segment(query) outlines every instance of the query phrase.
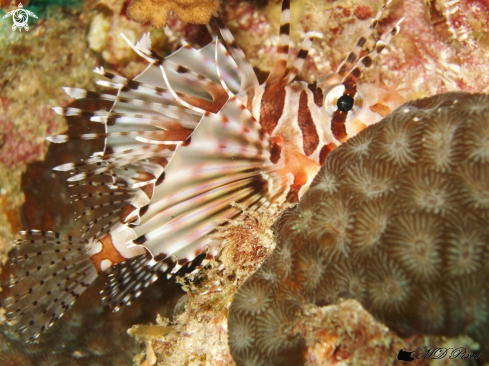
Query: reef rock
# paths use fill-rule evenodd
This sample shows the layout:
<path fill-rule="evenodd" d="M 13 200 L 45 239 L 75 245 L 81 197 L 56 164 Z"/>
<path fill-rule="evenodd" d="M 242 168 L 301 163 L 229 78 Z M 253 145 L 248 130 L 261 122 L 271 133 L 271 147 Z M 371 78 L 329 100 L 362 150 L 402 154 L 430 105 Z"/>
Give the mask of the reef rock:
<path fill-rule="evenodd" d="M 151 22 L 151 25 L 156 28 L 164 28 L 170 13 L 172 11 L 184 22 L 200 24 L 204 24 L 208 23 L 213 13 L 219 9 L 219 0 L 133 0 L 129 6 L 127 12 L 130 18 L 139 23 L 144 23 Z"/>
<path fill-rule="evenodd" d="M 310 305 L 322 306 L 339 303 L 343 299 L 355 299 L 378 320 L 403 337 L 415 334 L 454 336 L 467 335 L 483 346 L 489 344 L 488 282 L 489 226 L 489 95 L 452 92 L 406 103 L 379 123 L 368 128 L 331 153 L 308 191 L 296 207 L 284 212 L 274 225 L 277 247 L 255 274 L 248 278 L 236 294 L 229 311 L 229 342 L 232 354 L 238 365 L 301 365 L 320 349 L 330 330 L 325 328 L 321 337 L 307 335 L 309 327 L 300 327 Z M 333 355 L 333 349 L 322 356 Z"/>

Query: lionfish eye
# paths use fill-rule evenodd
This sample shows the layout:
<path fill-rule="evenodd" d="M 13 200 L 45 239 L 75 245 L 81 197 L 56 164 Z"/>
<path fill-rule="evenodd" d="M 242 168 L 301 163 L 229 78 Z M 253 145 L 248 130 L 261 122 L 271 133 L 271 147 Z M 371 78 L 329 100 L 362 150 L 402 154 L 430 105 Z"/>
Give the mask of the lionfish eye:
<path fill-rule="evenodd" d="M 339 110 L 343 112 L 347 112 L 351 110 L 353 107 L 354 103 L 354 99 L 350 96 L 346 95 L 342 95 L 338 100 L 337 102 L 337 106 Z"/>
<path fill-rule="evenodd" d="M 331 87 L 325 91 L 325 94 L 323 104 L 329 116 L 332 116 L 335 111 L 339 110 L 345 113 L 349 112 L 348 113 L 347 120 L 353 119 L 357 117 L 361 111 L 364 104 L 363 97 L 358 89 L 354 97 L 349 96 L 344 94 L 345 88 L 343 84 L 338 84 Z"/>

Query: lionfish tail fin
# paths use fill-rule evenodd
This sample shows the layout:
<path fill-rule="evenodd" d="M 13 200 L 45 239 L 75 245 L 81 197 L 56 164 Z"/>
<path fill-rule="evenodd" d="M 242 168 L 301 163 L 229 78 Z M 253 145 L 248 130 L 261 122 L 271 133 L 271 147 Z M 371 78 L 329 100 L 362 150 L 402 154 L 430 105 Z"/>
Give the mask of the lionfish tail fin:
<path fill-rule="evenodd" d="M 97 277 L 97 273 L 90 260 L 87 250 L 87 240 L 48 231 L 29 230 L 20 232 L 20 239 L 16 240 L 15 246 L 10 253 L 11 288 L 10 295 L 5 301 L 7 313 L 7 323 L 12 327 L 13 331 L 28 341 L 33 341 L 46 329 L 52 326 Z"/>

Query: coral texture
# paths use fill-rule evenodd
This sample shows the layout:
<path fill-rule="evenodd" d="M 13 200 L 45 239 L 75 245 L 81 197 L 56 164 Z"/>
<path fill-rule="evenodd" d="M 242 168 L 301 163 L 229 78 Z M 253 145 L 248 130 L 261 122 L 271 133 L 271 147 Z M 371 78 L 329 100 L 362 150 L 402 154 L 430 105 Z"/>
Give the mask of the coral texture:
<path fill-rule="evenodd" d="M 213 13 L 219 9 L 219 0 L 133 0 L 127 9 L 127 13 L 130 18 L 139 23 L 144 23 L 151 22 L 151 25 L 156 28 L 162 28 L 165 26 L 171 10 L 184 22 L 200 24 L 205 24 L 209 22 Z"/>
<path fill-rule="evenodd" d="M 53 17 L 41 18 L 38 23 L 32 22 L 29 32 L 12 32 L 12 19 L 2 19 L 0 24 L 0 210 L 0 257 L 3 262 L 16 232 L 22 228 L 19 209 L 25 199 L 21 187 L 21 176 L 28 164 L 44 158 L 47 148 L 44 137 L 63 130 L 66 126 L 65 120 L 54 113 L 52 107 L 66 102 L 61 86 L 71 84 L 82 86 L 93 86 L 90 77 L 97 61 L 90 55 L 84 39 L 85 25 L 84 20 L 79 20 L 78 13 L 81 8 L 64 8 L 65 16 L 57 18 Z"/>
<path fill-rule="evenodd" d="M 241 206 L 244 211 L 241 217 L 220 228 L 214 238 L 222 241 L 221 253 L 203 270 L 197 275 L 179 279 L 187 293 L 177 304 L 171 321 L 162 317 L 158 317 L 158 326 L 135 326 L 127 332 L 146 344 L 146 349 L 140 356 L 144 366 L 152 365 L 151 360 L 159 365 L 201 365 L 232 366 L 233 362 L 227 343 L 227 311 L 236 289 L 250 273 L 254 272 L 274 247 L 274 243 L 270 226 L 278 215 L 271 216 L 267 214 L 248 210 Z"/>
<path fill-rule="evenodd" d="M 340 299 L 353 298 L 360 302 L 372 315 L 402 336 L 421 334 L 453 336 L 466 334 L 483 346 L 489 342 L 488 284 L 489 200 L 489 95 L 454 92 L 410 102 L 399 108 L 378 124 L 368 128 L 331 153 L 309 190 L 296 207 L 285 212 L 274 225 L 277 247 L 255 274 L 248 278 L 236 294 L 229 311 L 229 330 L 231 351 L 238 365 L 256 364 L 293 365 L 303 364 L 311 351 L 320 346 L 321 338 L 309 337 L 297 327 L 301 314 L 309 304 L 321 306 L 337 303 Z"/>
<path fill-rule="evenodd" d="M 4 20 L 0 32 L 6 57 L 0 63 L 4 67 L 2 97 L 1 107 L 6 113 L 0 125 L 14 126 L 4 146 L 12 150 L 0 154 L 9 164 L 0 164 L 0 222 L 6 223 L 0 229 L 0 252 L 4 252 L 16 231 L 22 227 L 18 211 L 23 199 L 21 175 L 26 168 L 26 162 L 43 158 L 47 144 L 41 139 L 66 125 L 60 117 L 54 122 L 50 106 L 65 105 L 58 100 L 63 94 L 61 86 L 70 85 L 93 88 L 86 84 L 95 80 L 90 70 L 97 64 L 96 55 L 87 48 L 86 38 L 98 29 L 104 30 L 97 41 L 106 42 L 101 50 L 100 63 L 126 75 L 126 66 L 132 69 L 130 59 L 128 65 L 124 65 L 130 52 L 109 54 L 106 49 L 119 49 L 119 33 L 131 23 L 114 9 L 123 7 L 124 0 L 99 0 L 88 2 L 82 14 L 65 9 L 53 11 L 53 16 L 45 18 L 27 33 L 12 34 L 11 24 Z M 436 1 L 442 15 L 441 22 L 435 19 L 436 25 L 429 21 L 429 6 L 418 0 L 394 1 L 395 11 L 381 25 L 380 35 L 399 17 L 410 14 L 403 23 L 401 33 L 395 39 L 395 47 L 382 55 L 380 79 L 387 82 L 400 80 L 404 82 L 401 86 L 408 98 L 431 95 L 446 90 L 462 90 L 487 91 L 489 73 L 487 60 L 488 40 L 486 26 L 489 13 L 484 8 L 485 1 Z M 315 42 L 309 63 L 310 71 L 328 72 L 336 67 L 369 20 L 368 10 L 374 13 L 384 1 L 369 2 L 367 6 L 363 0 L 343 2 L 335 1 L 329 2 L 314 0 L 292 1 L 293 32 L 300 23 L 305 30 L 318 30 L 322 33 Z M 262 12 L 248 3 L 230 0 L 225 2 L 226 10 L 223 16 L 252 63 L 258 70 L 267 71 L 271 67 L 278 42 L 277 32 L 270 24 L 278 28 L 279 9 L 272 4 Z M 57 159 L 46 163 L 49 169 L 42 170 L 42 178 L 38 170 L 27 168 L 33 180 L 32 191 L 41 196 L 50 188 L 54 197 L 57 189 L 48 187 L 53 182 L 43 177 L 51 175 L 50 168 L 66 158 L 67 151 L 57 150 Z M 44 197 L 46 203 L 36 202 L 36 206 L 57 214 L 52 220 L 66 219 L 65 210 L 58 210 L 58 198 Z M 51 352 L 52 347 L 64 348 L 64 343 L 48 339 L 43 344 L 44 352 Z M 41 210 L 33 210 L 28 201 L 23 210 L 40 220 L 46 213 Z M 104 333 L 113 341 L 121 333 L 122 326 L 117 331 L 104 328 Z M 105 14 L 87 29 L 91 14 Z M 206 332 L 213 334 L 221 330 L 221 322 L 218 327 L 207 327 Z M 2 7 L 16 6 L 18 1 L 1 1 Z M 91 319 L 85 323 L 87 333 L 98 320 Z M 189 26 L 180 32 L 188 40 L 189 32 L 195 29 Z M 457 34 L 448 32 L 440 33 L 438 29 L 457 30 Z M 102 21 L 108 18 L 111 24 L 108 30 Z M 10 57 L 18 57 L 21 61 L 12 63 Z M 9 352 L 9 343 L 0 341 Z M 29 135 L 30 146 L 23 143 Z M 53 227 L 41 224 L 29 227 Z M 31 204 L 39 196 L 32 195 Z M 297 33 L 293 38 L 297 40 L 302 39 Z M 139 39 L 141 33 L 135 33 L 135 39 Z M 366 75 L 369 81 L 376 76 Z M 456 83 L 446 79 L 455 77 Z M 294 11 L 294 6 L 305 11 Z M 328 12 L 333 12 L 329 22 Z M 42 83 L 37 83 L 42 73 Z M 183 345 L 178 351 L 186 350 Z M 29 1 L 22 1 L 25 7 Z M 389 343 L 388 338 L 380 339 Z"/>

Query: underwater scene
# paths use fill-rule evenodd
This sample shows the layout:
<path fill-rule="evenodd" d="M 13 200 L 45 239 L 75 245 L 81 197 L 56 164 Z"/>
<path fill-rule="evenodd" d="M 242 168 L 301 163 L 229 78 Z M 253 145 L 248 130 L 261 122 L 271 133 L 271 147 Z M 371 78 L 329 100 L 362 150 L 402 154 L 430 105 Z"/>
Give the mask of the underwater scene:
<path fill-rule="evenodd" d="M 489 2 L 485 0 L 346 0 L 0 0 L 0 366 L 205 365 L 289 365 L 293 366 L 426 364 L 441 365 L 489 365 Z"/>

